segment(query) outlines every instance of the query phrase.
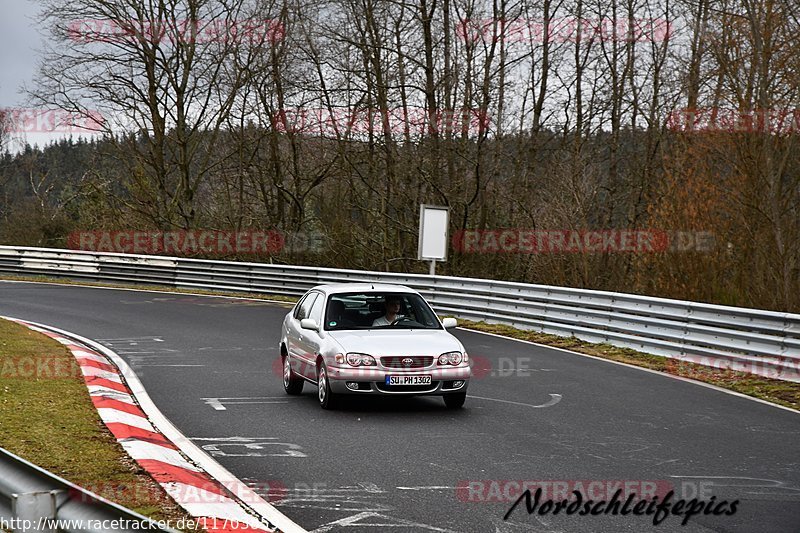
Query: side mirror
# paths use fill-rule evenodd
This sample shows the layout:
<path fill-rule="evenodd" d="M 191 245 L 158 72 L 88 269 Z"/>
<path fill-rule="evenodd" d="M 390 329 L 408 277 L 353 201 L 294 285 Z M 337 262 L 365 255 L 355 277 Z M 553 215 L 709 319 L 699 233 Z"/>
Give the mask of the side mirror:
<path fill-rule="evenodd" d="M 456 318 L 448 317 L 449 318 L 444 318 L 442 321 L 442 325 L 447 329 L 453 328 L 457 326 L 457 322 Z"/>
<path fill-rule="evenodd" d="M 319 326 L 317 324 L 315 320 L 309 318 L 303 319 L 302 319 L 300 323 L 300 328 L 305 329 L 317 331 L 319 330 Z"/>

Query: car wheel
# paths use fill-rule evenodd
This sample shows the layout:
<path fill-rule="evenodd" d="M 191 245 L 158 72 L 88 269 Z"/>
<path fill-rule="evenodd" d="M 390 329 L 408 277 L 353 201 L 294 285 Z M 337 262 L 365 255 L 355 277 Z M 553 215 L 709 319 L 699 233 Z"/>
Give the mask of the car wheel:
<path fill-rule="evenodd" d="M 298 395 L 302 392 L 304 381 L 293 372 L 288 355 L 283 358 L 283 383 L 286 393 L 290 395 Z"/>
<path fill-rule="evenodd" d="M 465 390 L 464 392 L 447 394 L 443 395 L 444 402 L 447 408 L 452 409 L 457 409 L 463 407 L 467 395 Z"/>
<path fill-rule="evenodd" d="M 336 404 L 336 399 L 331 390 L 326 366 L 324 363 L 319 367 L 318 374 L 318 382 L 317 386 L 318 390 L 318 397 L 320 405 L 322 408 L 327 410 L 334 409 Z"/>

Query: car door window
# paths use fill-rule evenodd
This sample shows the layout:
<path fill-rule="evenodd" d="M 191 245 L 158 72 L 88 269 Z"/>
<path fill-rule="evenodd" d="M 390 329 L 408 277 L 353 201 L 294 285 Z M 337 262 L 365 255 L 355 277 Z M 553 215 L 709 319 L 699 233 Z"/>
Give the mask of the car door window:
<path fill-rule="evenodd" d="M 318 325 L 322 325 L 322 312 L 324 304 L 324 298 L 318 297 L 315 301 L 311 308 L 308 318 L 313 319 Z"/>
<path fill-rule="evenodd" d="M 309 317 L 311 309 L 314 303 L 318 296 L 318 293 L 314 292 L 307 295 L 298 305 L 295 311 L 294 318 L 298 320 L 301 320 Z"/>

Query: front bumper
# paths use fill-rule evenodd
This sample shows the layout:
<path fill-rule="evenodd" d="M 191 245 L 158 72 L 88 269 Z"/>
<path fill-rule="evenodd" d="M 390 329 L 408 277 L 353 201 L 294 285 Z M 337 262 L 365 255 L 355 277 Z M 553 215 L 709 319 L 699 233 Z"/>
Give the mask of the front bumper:
<path fill-rule="evenodd" d="M 468 365 L 451 367 L 438 366 L 425 369 L 403 370 L 384 368 L 353 367 L 335 366 L 329 367 L 329 382 L 332 392 L 343 394 L 372 394 L 395 395 L 441 395 L 456 392 L 462 392 L 466 390 L 472 373 Z M 397 386 L 385 385 L 387 375 L 417 376 L 430 375 L 432 380 L 430 385 Z M 358 384 L 358 389 L 350 388 L 347 384 Z"/>

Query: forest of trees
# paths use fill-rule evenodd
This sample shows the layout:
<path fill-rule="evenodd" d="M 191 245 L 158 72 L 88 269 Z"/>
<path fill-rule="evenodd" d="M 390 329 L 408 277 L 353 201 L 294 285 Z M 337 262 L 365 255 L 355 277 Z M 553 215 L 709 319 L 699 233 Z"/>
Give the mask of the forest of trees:
<path fill-rule="evenodd" d="M 64 247 L 69 232 L 98 229 L 250 229 L 313 232 L 326 236 L 321 250 L 279 253 L 262 261 L 425 273 L 427 266 L 416 259 L 419 203 L 450 206 L 451 234 L 474 229 L 589 230 L 638 229 L 706 236 L 703 247 L 673 246 L 656 253 L 469 253 L 452 248 L 437 273 L 620 291 L 800 312 L 800 11 L 792 0 L 140 0 L 44 0 L 42 18 L 48 44 L 38 76 L 29 89 L 32 106 L 102 118 L 90 140 L 73 139 L 5 154 L 0 163 L 0 243 Z M 16 128 L 6 116 L 3 143 Z"/>

